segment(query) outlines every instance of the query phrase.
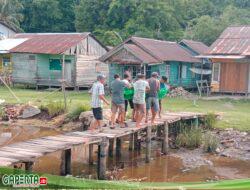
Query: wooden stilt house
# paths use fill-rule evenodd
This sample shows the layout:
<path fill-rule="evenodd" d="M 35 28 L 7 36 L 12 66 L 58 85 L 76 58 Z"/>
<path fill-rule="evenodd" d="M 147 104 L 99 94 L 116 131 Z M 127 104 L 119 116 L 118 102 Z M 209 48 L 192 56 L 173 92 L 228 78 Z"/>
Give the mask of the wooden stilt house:
<path fill-rule="evenodd" d="M 214 92 L 229 93 L 239 93 L 250 94 L 250 26 L 233 26 L 227 28 L 220 36 L 211 46 L 208 51 L 206 55 L 200 57 L 209 58 L 213 62 L 212 73 L 212 89 Z"/>
<path fill-rule="evenodd" d="M 39 86 L 61 86 L 64 79 L 67 87 L 88 87 L 95 81 L 98 73 L 108 74 L 108 66 L 98 60 L 98 58 L 107 52 L 107 48 L 103 45 L 90 33 L 36 33 L 34 34 L 18 34 L 13 37 L 16 39 L 28 39 L 9 51 L 12 53 L 13 71 L 13 82 L 16 83 L 29 84 Z"/>
<path fill-rule="evenodd" d="M 110 51 L 100 58 L 101 61 L 106 62 L 109 66 L 109 80 L 112 81 L 113 79 L 113 75 L 116 73 L 123 75 L 125 71 L 130 71 L 133 77 L 135 78 L 136 74 L 140 72 L 145 73 L 148 79 L 152 72 L 158 72 L 162 76 L 167 76 L 171 85 L 176 86 L 182 86 L 186 88 L 196 88 L 196 80 L 200 80 L 200 75 L 192 72 L 191 69 L 196 67 L 201 63 L 201 59 L 198 59 L 194 57 L 186 50 L 177 43 L 175 42 L 164 41 L 152 39 L 136 37 L 131 37 Z"/>

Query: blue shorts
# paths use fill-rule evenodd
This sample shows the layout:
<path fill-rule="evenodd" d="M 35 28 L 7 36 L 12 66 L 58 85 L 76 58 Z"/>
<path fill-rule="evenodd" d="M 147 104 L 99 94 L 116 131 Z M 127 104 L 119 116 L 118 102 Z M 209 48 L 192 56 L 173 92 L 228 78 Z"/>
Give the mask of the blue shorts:
<path fill-rule="evenodd" d="M 149 110 L 152 106 L 154 110 L 156 112 L 160 111 L 159 110 L 159 99 L 155 97 L 148 97 L 146 100 L 146 109 Z"/>

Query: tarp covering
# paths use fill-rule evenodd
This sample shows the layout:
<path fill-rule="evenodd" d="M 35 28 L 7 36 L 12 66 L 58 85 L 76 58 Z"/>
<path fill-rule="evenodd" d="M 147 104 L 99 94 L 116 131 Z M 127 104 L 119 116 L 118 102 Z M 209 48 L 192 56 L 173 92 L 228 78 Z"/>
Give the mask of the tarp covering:
<path fill-rule="evenodd" d="M 211 70 L 207 69 L 194 68 L 190 68 L 191 71 L 196 74 L 210 75 L 212 72 Z"/>

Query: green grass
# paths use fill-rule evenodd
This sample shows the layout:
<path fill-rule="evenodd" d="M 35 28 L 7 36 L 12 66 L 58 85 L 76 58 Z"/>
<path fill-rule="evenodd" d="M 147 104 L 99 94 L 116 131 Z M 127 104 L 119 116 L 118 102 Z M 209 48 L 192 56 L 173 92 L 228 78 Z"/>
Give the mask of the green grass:
<path fill-rule="evenodd" d="M 250 100 L 232 100 L 228 99 L 214 100 L 198 100 L 194 106 L 193 101 L 179 98 L 165 98 L 163 101 L 164 110 L 177 111 L 187 111 L 202 112 L 206 113 L 210 112 L 219 113 L 222 115 L 222 120 L 216 123 L 215 127 L 220 128 L 233 128 L 244 131 L 250 131 Z M 63 100 L 63 96 L 62 92 L 58 92 L 51 94 L 51 92 L 45 91 L 39 91 L 28 89 L 15 88 L 13 90 L 15 94 L 19 97 L 22 103 L 26 103 L 31 102 L 36 105 L 40 106 L 39 105 L 53 101 Z M 85 91 L 79 92 L 71 91 L 67 91 L 68 110 L 74 109 L 75 105 L 90 104 L 90 98 L 89 94 Z M 4 99 L 8 103 L 17 103 L 17 100 L 10 94 L 6 88 L 0 86 L 0 99 Z"/>

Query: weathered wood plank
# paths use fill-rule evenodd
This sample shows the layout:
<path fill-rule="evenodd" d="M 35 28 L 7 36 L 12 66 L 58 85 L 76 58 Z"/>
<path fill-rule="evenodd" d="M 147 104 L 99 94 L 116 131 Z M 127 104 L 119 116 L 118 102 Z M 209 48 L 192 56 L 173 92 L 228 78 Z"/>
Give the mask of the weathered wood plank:
<path fill-rule="evenodd" d="M 43 155 L 43 153 L 34 152 L 30 152 L 24 149 L 17 149 L 9 147 L 8 148 L 4 147 L 2 148 L 0 148 L 0 151 L 10 152 L 11 153 L 20 154 L 26 156 L 30 156 L 39 157 Z"/>
<path fill-rule="evenodd" d="M 32 156 L 22 155 L 17 153 L 17 154 L 9 152 L 1 151 L 0 152 L 1 157 L 9 158 L 22 161 L 34 161 L 34 156 Z"/>

